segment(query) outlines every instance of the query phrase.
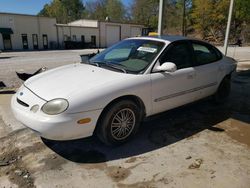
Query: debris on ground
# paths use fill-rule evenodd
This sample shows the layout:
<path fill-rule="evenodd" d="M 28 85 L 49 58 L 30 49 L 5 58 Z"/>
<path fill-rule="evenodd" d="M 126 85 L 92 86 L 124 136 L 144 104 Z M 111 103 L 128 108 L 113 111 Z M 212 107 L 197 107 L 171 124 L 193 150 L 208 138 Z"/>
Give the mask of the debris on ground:
<path fill-rule="evenodd" d="M 200 167 L 203 162 L 203 160 L 201 159 L 195 159 L 195 161 L 187 168 L 191 169 L 195 169 Z"/>
<path fill-rule="evenodd" d="M 21 159 L 21 156 L 16 156 L 18 157 L 8 159 L 4 158 L 1 160 L 0 161 L 0 167 L 3 166 L 7 166 L 11 164 L 16 162 L 17 160 Z"/>
<path fill-rule="evenodd" d="M 18 77 L 18 78 L 24 81 L 25 81 L 31 77 L 43 72 L 47 70 L 49 68 L 45 67 L 43 67 L 39 69 L 35 72 L 33 74 L 25 73 L 16 72 L 16 73 Z"/>

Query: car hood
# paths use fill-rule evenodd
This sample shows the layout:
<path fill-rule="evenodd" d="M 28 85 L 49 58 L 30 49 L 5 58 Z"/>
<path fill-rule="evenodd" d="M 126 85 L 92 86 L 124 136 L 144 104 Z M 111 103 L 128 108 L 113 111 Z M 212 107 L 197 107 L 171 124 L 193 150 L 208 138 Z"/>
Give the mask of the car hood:
<path fill-rule="evenodd" d="M 30 78 L 23 84 L 30 90 L 41 98 L 47 101 L 57 98 L 63 98 L 67 99 L 73 96 L 75 92 L 78 93 L 81 91 L 88 91 L 104 85 L 105 84 L 111 84 L 112 82 L 116 82 L 127 78 L 128 74 L 118 72 L 86 64 L 71 64 L 73 65 L 68 65 L 53 69 L 37 75 Z"/>

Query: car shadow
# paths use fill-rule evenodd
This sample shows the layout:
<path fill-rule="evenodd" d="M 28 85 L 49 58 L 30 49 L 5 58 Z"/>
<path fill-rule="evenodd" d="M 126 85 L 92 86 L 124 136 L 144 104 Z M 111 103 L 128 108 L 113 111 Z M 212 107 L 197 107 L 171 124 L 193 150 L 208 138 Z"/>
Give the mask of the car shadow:
<path fill-rule="evenodd" d="M 93 136 L 89 138 L 69 141 L 53 141 L 42 138 L 43 142 L 52 150 L 64 158 L 77 163 L 98 163 L 139 155 L 145 153 L 167 146 L 194 135 L 206 129 L 213 131 L 225 131 L 221 129 L 212 126 L 227 119 L 230 117 L 230 111 L 227 105 L 215 105 L 211 103 L 211 100 L 207 99 L 202 101 L 201 101 L 166 112 L 152 117 L 143 122 L 135 138 L 128 142 L 120 146 L 113 147 L 105 145 L 98 140 L 96 136 Z"/>

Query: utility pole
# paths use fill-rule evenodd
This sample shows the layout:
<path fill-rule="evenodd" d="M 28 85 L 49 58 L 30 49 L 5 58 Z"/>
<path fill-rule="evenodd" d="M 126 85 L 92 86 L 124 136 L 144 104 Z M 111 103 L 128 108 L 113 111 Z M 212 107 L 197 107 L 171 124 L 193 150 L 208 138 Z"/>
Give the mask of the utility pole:
<path fill-rule="evenodd" d="M 183 14 L 182 29 L 182 35 L 185 36 L 186 34 L 186 0 L 183 0 Z"/>
<path fill-rule="evenodd" d="M 164 4 L 164 0 L 159 0 L 159 9 L 158 24 L 158 35 L 162 35 L 162 34 L 163 26 L 162 28 L 163 24 L 163 16 Z"/>
<path fill-rule="evenodd" d="M 225 56 L 227 53 L 228 44 L 228 40 L 230 32 L 230 28 L 232 15 L 234 0 L 231 0 L 230 3 L 229 12 L 227 25 L 224 44 L 224 48 L 223 50 Z"/>

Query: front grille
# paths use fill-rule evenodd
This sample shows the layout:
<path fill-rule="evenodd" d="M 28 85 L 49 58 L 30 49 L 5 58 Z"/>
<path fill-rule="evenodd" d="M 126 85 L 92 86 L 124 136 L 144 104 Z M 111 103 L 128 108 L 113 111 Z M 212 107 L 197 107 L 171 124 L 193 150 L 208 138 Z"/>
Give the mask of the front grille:
<path fill-rule="evenodd" d="M 21 105 L 27 107 L 28 107 L 30 106 L 26 103 L 17 98 L 17 102 Z"/>

